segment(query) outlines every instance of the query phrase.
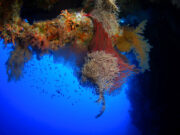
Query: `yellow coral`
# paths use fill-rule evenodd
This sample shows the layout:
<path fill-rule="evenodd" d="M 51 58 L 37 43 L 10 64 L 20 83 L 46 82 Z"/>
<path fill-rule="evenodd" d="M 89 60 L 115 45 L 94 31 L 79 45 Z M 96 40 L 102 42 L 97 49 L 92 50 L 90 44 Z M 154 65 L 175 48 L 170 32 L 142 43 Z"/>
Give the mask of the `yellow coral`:
<path fill-rule="evenodd" d="M 128 52 L 132 50 L 133 49 L 136 56 L 140 64 L 138 65 L 140 66 L 142 70 L 141 70 L 142 72 L 149 69 L 149 65 L 148 64 L 149 58 L 148 54 L 150 50 L 151 47 L 144 38 L 141 34 L 143 34 L 144 29 L 147 21 L 146 20 L 142 22 L 134 29 L 129 27 L 124 27 L 122 28 L 123 32 L 124 33 L 120 36 L 116 36 L 115 41 L 114 41 L 118 49 L 122 52 Z"/>

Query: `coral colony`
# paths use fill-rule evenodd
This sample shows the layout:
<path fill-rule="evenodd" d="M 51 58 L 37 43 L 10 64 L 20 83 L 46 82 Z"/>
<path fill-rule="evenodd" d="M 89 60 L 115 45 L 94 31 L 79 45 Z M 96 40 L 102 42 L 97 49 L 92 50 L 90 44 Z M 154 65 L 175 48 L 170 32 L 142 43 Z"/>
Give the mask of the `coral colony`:
<path fill-rule="evenodd" d="M 100 113 L 95 117 L 98 117 L 102 115 L 105 109 L 105 101 L 104 94 L 111 94 L 114 92 L 124 84 L 129 76 L 142 72 L 149 69 L 148 60 L 149 62 L 148 56 L 151 46 L 147 43 L 142 34 L 147 21 L 142 21 L 137 27 L 123 26 L 119 26 L 117 15 L 119 11 L 115 0 L 87 0 L 84 9 L 78 12 L 65 10 L 61 11 L 58 17 L 50 20 L 35 22 L 31 25 L 20 17 L 20 11 L 23 1 L 19 0 L 1 0 L 0 3 L 0 35 L 3 40 L 4 38 L 4 44 L 13 43 L 13 49 L 11 52 L 7 62 L 7 72 L 9 80 L 13 79 L 17 80 L 21 77 L 24 63 L 31 60 L 32 53 L 34 53 L 41 56 L 49 54 L 53 51 L 55 52 L 70 45 L 74 50 L 78 50 L 76 53 L 86 52 L 83 66 L 81 67 L 82 81 L 91 80 L 97 87 L 96 91 L 99 96 L 98 102 L 103 104 Z M 123 52 L 130 53 L 130 51 L 134 53 L 139 65 L 135 66 L 130 64 Z M 49 6 L 57 2 L 56 0 L 47 0 Z M 93 5 L 92 9 L 86 12 L 87 5 Z"/>

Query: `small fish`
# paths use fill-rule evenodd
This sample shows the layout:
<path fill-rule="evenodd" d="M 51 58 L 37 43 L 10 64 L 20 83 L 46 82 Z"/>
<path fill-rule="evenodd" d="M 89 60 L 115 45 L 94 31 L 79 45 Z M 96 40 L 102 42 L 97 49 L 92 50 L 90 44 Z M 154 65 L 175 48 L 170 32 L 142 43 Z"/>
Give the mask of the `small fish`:
<path fill-rule="evenodd" d="M 59 95 L 61 93 L 60 90 L 56 90 L 56 91 Z"/>

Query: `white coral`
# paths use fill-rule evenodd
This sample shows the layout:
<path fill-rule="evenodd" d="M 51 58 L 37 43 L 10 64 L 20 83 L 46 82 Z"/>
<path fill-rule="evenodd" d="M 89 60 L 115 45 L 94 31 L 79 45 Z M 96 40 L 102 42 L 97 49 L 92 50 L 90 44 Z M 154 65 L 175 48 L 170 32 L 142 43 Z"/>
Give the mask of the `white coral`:
<path fill-rule="evenodd" d="M 84 76 L 91 79 L 98 85 L 99 89 L 100 90 L 104 90 L 112 87 L 113 85 L 113 83 L 116 77 L 118 77 L 120 71 L 119 70 L 117 58 L 115 57 L 111 54 L 109 54 L 103 51 L 94 51 L 96 52 L 89 53 L 87 59 L 86 58 L 86 63 L 83 68 L 82 71 L 83 76 Z"/>
<path fill-rule="evenodd" d="M 95 8 L 94 9 L 91 13 L 92 17 L 96 19 L 100 22 L 102 23 L 103 27 L 110 37 L 118 33 L 119 33 L 119 25 L 117 21 L 116 14 L 119 10 L 115 3 L 117 2 L 114 0 L 96 0 L 95 4 Z"/>
<path fill-rule="evenodd" d="M 96 52 L 89 53 L 86 59 L 86 62 L 84 66 L 83 65 L 82 73 L 84 78 L 89 78 L 93 80 L 96 85 L 97 83 L 98 88 L 97 91 L 99 94 L 99 99 L 97 100 L 98 102 L 102 101 L 102 107 L 100 112 L 96 117 L 96 118 L 100 117 L 103 113 L 105 109 L 105 102 L 104 95 L 104 91 L 107 90 L 113 86 L 115 80 L 118 76 L 120 72 L 118 64 L 118 59 L 111 54 L 109 54 L 104 51 L 94 51 Z"/>

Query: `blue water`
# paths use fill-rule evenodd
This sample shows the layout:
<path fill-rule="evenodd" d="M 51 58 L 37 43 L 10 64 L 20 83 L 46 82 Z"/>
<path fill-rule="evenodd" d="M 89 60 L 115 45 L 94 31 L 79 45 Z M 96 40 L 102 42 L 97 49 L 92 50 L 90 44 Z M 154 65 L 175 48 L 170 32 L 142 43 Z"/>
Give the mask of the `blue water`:
<path fill-rule="evenodd" d="M 10 50 L 9 47 L 3 49 L 4 45 L 1 40 L 0 45 L 0 116 L 0 135 L 77 135 L 140 135 L 139 131 L 133 126 L 129 113 L 131 106 L 126 94 L 129 90 L 129 83 L 125 84 L 122 90 L 118 95 L 113 96 L 105 95 L 106 103 L 106 109 L 103 115 L 97 119 L 94 118 L 99 112 L 101 108 L 100 104 L 94 103 L 99 97 L 92 92 L 95 88 L 91 86 L 82 86 L 74 72 L 74 71 L 79 69 L 71 62 L 65 62 L 62 57 L 59 63 L 53 61 L 53 56 L 44 56 L 41 60 L 37 60 L 35 55 L 34 58 L 25 65 L 22 78 L 18 81 L 14 81 L 8 82 L 8 77 L 6 74 L 6 68 L 5 63 L 8 58 Z"/>

